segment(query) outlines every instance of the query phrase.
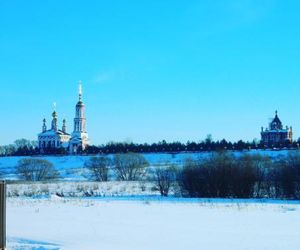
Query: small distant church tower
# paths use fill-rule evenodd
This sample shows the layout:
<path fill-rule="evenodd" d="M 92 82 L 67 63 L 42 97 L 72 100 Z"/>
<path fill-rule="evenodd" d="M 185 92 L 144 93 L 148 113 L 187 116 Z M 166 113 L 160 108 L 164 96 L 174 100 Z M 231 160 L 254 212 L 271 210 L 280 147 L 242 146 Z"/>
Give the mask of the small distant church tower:
<path fill-rule="evenodd" d="M 261 133 L 261 141 L 265 146 L 269 147 L 273 147 L 284 146 L 293 142 L 293 131 L 292 127 L 287 126 L 284 128 L 282 123 L 278 116 L 278 112 L 276 110 L 275 115 L 275 117 L 271 122 L 269 125 L 269 128 L 265 128 L 265 130 L 262 126 Z"/>
<path fill-rule="evenodd" d="M 76 154 L 80 149 L 84 150 L 88 145 L 89 144 L 88 135 L 86 127 L 85 104 L 84 106 L 83 99 L 82 84 L 83 83 L 79 82 L 79 99 L 76 105 L 75 109 L 74 130 L 71 136 L 70 144 L 69 145 L 70 153 L 72 154 Z"/>

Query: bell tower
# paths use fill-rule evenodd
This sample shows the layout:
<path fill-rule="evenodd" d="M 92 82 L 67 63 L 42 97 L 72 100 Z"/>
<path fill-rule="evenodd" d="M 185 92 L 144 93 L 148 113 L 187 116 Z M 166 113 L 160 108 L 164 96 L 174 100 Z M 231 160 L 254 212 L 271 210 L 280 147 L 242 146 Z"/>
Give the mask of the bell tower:
<path fill-rule="evenodd" d="M 81 149 L 83 150 L 87 147 L 89 142 L 88 139 L 88 135 L 86 127 L 86 125 L 85 104 L 83 102 L 83 92 L 82 83 L 80 80 L 79 84 L 78 101 L 75 107 L 75 108 L 74 129 L 70 143 L 70 153 L 75 154 Z"/>
<path fill-rule="evenodd" d="M 85 106 L 82 100 L 82 94 L 83 96 L 82 88 L 82 84 L 83 83 L 79 82 L 79 99 L 76 105 L 75 110 L 74 129 L 74 134 L 75 132 L 80 133 L 86 133 L 86 125 L 85 110 Z"/>

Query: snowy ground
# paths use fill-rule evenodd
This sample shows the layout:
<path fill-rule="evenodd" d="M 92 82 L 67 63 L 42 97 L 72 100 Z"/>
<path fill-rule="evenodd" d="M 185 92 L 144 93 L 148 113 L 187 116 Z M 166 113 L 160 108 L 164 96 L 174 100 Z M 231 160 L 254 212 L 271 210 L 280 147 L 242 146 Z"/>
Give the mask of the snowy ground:
<path fill-rule="evenodd" d="M 300 203 L 273 202 L 263 203 L 255 201 L 205 200 L 165 199 L 108 199 L 104 198 L 98 199 L 63 199 L 53 196 L 49 199 L 8 198 L 8 220 L 8 250 L 23 249 L 45 250 L 64 249 L 84 249 L 91 250 L 95 249 L 114 250 L 163 250 L 167 249 L 178 250 L 191 250 L 195 249 L 220 250 L 298 250 L 300 245 Z"/>

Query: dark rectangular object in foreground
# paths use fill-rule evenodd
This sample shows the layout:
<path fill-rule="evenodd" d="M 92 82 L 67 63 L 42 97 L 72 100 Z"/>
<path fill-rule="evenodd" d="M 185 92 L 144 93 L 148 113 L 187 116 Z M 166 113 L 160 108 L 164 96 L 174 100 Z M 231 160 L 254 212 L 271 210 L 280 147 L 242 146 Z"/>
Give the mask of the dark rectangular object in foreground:
<path fill-rule="evenodd" d="M 4 181 L 0 181 L 0 250 L 2 250 L 6 249 L 6 184 Z"/>

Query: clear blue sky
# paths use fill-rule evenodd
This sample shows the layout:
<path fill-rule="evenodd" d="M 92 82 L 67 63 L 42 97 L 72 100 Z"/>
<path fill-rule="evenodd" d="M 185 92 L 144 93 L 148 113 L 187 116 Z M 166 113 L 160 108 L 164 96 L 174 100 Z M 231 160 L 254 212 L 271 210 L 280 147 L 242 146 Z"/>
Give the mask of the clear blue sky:
<path fill-rule="evenodd" d="M 161 140 L 174 141 L 201 140 L 211 133 L 214 139 L 249 140 L 260 137 L 260 126 L 266 126 L 277 108 L 284 125 L 293 125 L 296 137 L 300 136 L 300 112 L 299 108 L 300 82 L 300 1 L 294 0 L 219 0 L 214 1 L 152 0 L 51 1 L 19 1 L 1 0 L 0 5 L 0 75 L 1 79 L 0 102 L 1 107 L 0 144 L 7 144 L 18 138 L 36 139 L 36 135 L 40 132 L 43 118 L 50 120 L 53 101 L 57 102 L 58 117 L 68 119 L 69 131 L 73 128 L 74 106 L 77 100 L 77 82 L 82 79 L 84 86 L 84 97 L 87 107 L 88 131 L 94 144 L 128 140 L 139 142 L 151 142 Z"/>

